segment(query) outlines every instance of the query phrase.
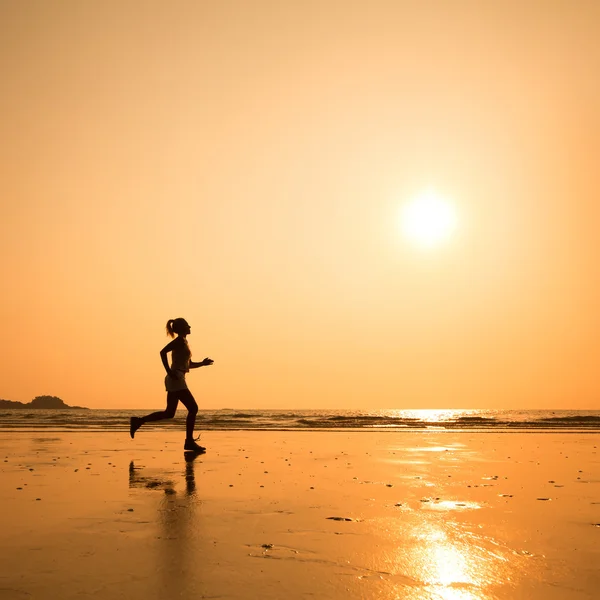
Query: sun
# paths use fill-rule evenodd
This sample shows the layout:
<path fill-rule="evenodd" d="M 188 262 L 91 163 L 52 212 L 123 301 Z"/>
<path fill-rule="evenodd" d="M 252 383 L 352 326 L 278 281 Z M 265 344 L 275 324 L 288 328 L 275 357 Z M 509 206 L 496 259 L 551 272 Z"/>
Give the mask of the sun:
<path fill-rule="evenodd" d="M 419 194 L 411 201 L 402 207 L 401 216 L 401 226 L 403 233 L 411 242 L 420 247 L 429 248 L 436 246 L 450 238 L 456 229 L 457 217 L 453 204 L 434 190 L 430 189 Z"/>

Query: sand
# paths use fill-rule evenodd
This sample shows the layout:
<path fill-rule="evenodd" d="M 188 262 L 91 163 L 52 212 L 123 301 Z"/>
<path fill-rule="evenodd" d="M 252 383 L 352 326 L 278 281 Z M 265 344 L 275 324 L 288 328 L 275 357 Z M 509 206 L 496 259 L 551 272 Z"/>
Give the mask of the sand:
<path fill-rule="evenodd" d="M 99 599 L 246 598 L 276 599 L 325 598 L 470 600 L 475 599 L 597 599 L 600 588 L 600 480 L 598 434 L 533 433 L 432 433 L 261 431 L 207 432 L 201 437 L 209 452 L 187 462 L 182 451 L 183 434 L 143 428 L 132 441 L 126 433 L 45 432 L 3 432 L 0 436 L 0 600 L 95 598 Z"/>

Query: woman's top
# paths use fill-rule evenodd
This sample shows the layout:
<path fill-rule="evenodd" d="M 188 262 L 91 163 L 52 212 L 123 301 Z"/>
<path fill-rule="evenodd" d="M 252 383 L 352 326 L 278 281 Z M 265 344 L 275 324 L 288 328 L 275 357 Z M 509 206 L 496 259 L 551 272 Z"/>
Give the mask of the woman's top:
<path fill-rule="evenodd" d="M 183 372 L 188 372 L 191 358 L 191 352 L 186 339 L 181 339 L 181 343 L 175 345 L 172 350 L 172 362 L 171 369 Z"/>

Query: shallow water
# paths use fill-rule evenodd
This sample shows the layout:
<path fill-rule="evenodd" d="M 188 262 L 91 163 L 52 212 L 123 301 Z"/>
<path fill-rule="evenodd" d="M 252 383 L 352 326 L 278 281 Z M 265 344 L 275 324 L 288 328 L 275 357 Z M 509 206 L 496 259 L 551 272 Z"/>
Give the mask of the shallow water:
<path fill-rule="evenodd" d="M 600 431 L 600 411 L 534 410 L 519 411 L 505 410 L 454 409 L 446 410 L 399 410 L 391 409 L 357 410 L 284 410 L 220 409 L 220 410 L 199 410 L 196 428 L 200 430 L 249 430 L 253 429 L 294 430 L 413 430 L 417 431 L 432 430 L 509 431 L 513 430 L 550 431 Z M 133 415 L 140 416 L 158 409 L 108 410 L 103 409 L 85 410 L 33 410 L 21 409 L 0 411 L 0 430 L 18 429 L 64 431 L 69 430 L 107 430 L 126 431 L 129 426 L 129 417 Z M 180 410 L 174 419 L 153 423 L 151 428 L 166 430 L 182 428 L 186 410 Z"/>

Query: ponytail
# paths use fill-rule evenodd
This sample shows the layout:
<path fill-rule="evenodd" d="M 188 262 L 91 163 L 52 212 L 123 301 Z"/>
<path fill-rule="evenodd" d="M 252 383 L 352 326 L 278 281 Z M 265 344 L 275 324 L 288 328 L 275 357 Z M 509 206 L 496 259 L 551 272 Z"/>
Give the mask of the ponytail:
<path fill-rule="evenodd" d="M 166 329 L 167 335 L 173 338 L 175 337 L 174 329 L 173 331 L 174 320 L 170 320 L 169 319 L 166 325 Z"/>
<path fill-rule="evenodd" d="M 166 325 L 166 329 L 167 335 L 174 339 L 175 335 L 182 333 L 182 327 L 188 327 L 187 323 L 184 318 L 179 317 L 179 318 L 169 320 Z"/>

